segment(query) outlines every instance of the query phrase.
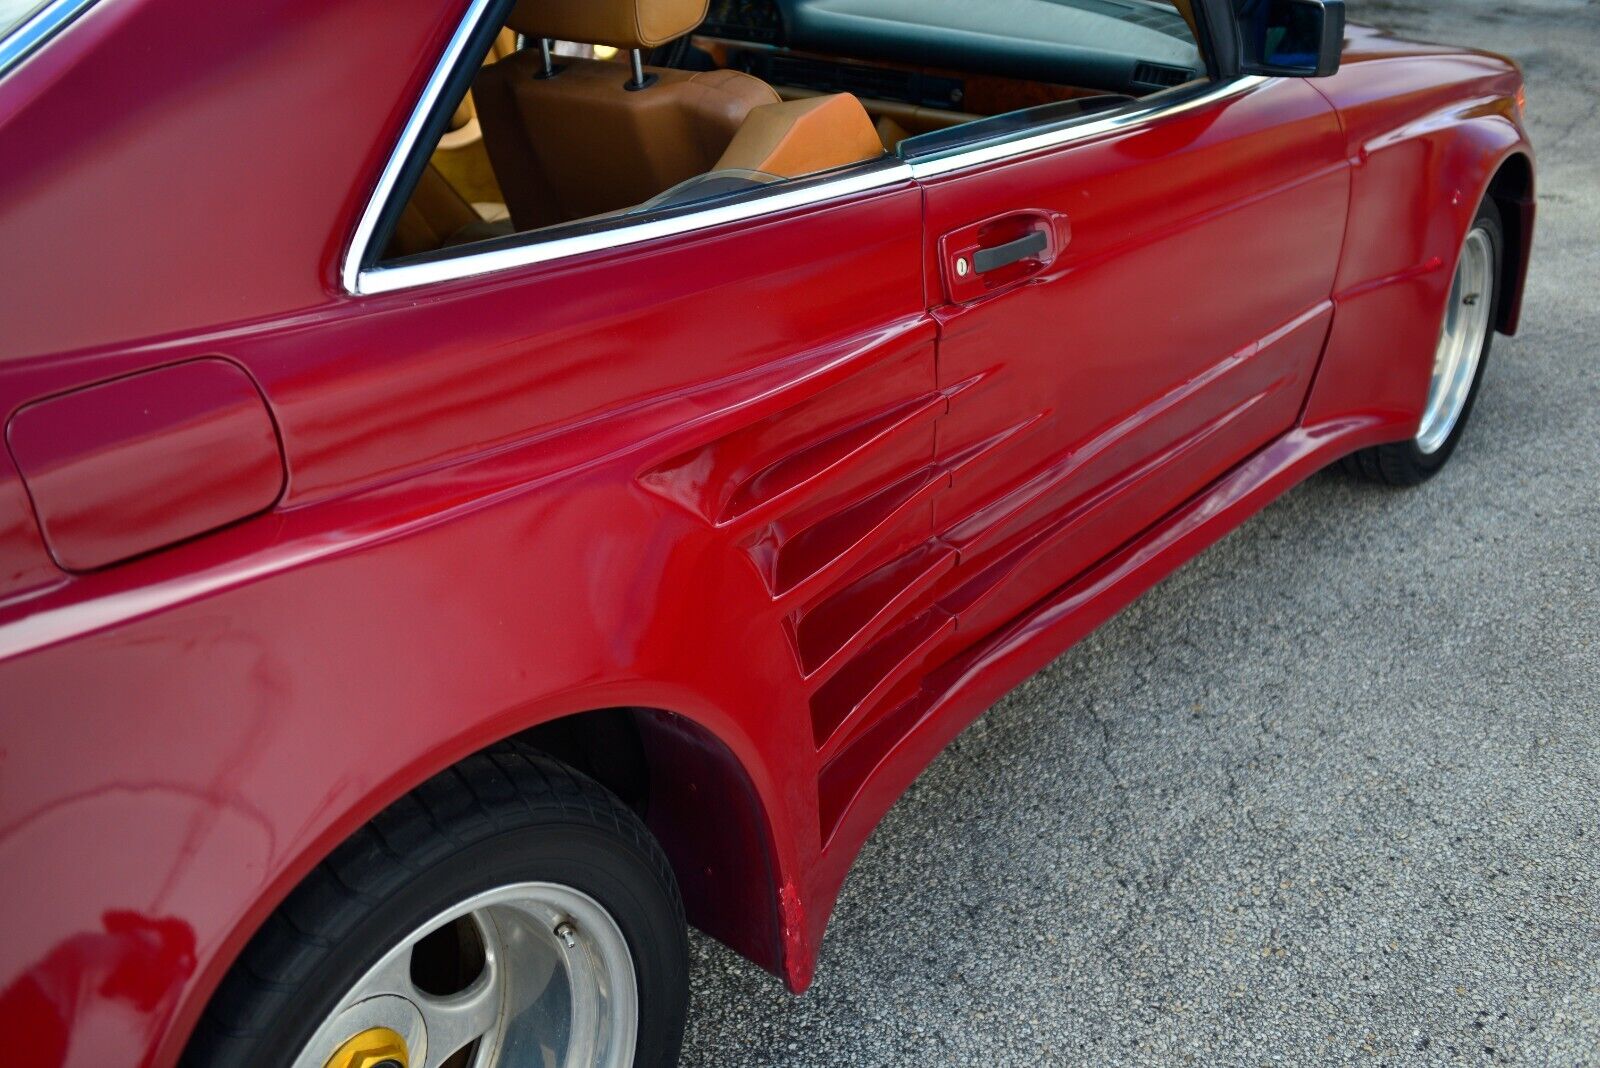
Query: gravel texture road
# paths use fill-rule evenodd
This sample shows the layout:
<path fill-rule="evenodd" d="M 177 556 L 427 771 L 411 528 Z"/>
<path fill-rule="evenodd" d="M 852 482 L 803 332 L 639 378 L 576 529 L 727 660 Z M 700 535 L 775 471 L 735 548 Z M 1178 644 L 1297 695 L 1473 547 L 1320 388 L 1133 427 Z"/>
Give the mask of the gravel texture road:
<path fill-rule="evenodd" d="M 1539 232 L 1522 335 L 1497 341 L 1473 423 L 1451 466 L 1421 490 L 1389 491 L 1325 472 L 1288 495 L 991 709 L 930 768 L 869 841 L 836 909 L 813 990 L 801 999 L 712 941 L 698 937 L 686 1065 L 1598 1065 L 1600 1061 L 1600 375 L 1600 0 L 1350 0 L 1351 16 L 1419 36 L 1503 50 L 1526 66 L 1532 133 L 1541 156 Z"/>

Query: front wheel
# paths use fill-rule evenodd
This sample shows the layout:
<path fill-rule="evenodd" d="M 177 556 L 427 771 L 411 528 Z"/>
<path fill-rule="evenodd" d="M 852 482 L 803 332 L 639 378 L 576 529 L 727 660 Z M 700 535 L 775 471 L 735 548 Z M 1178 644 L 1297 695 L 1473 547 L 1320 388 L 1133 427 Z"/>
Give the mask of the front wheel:
<path fill-rule="evenodd" d="M 633 813 L 601 786 L 537 753 L 508 744 L 470 758 L 422 786 L 360 830 L 298 887 L 255 936 L 209 1006 L 183 1062 L 185 1068 L 514 1068 L 530 1064 L 568 1068 L 665 1068 L 676 1062 L 687 1005 L 687 935 L 674 877 L 659 847 Z"/>
<path fill-rule="evenodd" d="M 1460 441 L 1478 393 L 1492 342 L 1500 301 L 1501 260 L 1504 247 L 1502 222 L 1493 199 L 1484 199 L 1460 252 L 1435 354 L 1429 391 L 1415 438 L 1363 450 L 1343 460 L 1345 470 L 1360 477 L 1397 486 L 1415 485 L 1433 477 L 1447 462 Z"/>

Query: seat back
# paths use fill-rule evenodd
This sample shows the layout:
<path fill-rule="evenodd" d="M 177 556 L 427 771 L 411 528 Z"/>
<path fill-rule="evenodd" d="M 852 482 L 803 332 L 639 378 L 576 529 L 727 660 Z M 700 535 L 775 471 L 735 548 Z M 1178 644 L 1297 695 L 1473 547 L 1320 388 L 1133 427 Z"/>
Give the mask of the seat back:
<path fill-rule="evenodd" d="M 519 231 L 628 208 L 713 167 L 752 108 L 779 101 L 776 92 L 759 80 L 734 71 L 693 72 L 647 68 L 658 79 L 643 91 L 628 91 L 629 71 L 622 63 L 561 57 L 559 74 L 541 78 L 542 63 L 536 51 L 524 51 L 480 71 L 474 88 L 486 145 L 510 212 Z"/>
<path fill-rule="evenodd" d="M 780 101 L 775 91 L 758 79 L 730 70 L 697 72 L 646 67 L 646 86 L 635 86 L 631 69 L 624 63 L 557 56 L 554 74 L 547 76 L 538 48 L 518 52 L 481 70 L 472 87 L 486 146 L 516 228 L 524 230 L 625 209 L 713 168 L 752 109 Z M 521 0 L 507 24 L 531 39 L 559 39 L 631 50 L 655 47 L 692 31 L 705 17 L 707 0 Z"/>
<path fill-rule="evenodd" d="M 391 258 L 435 250 L 447 244 L 456 235 L 480 221 L 480 217 L 470 204 L 455 190 L 431 162 L 424 170 L 412 195 L 403 209 L 385 256 Z"/>
<path fill-rule="evenodd" d="M 874 123 L 857 97 L 851 94 L 839 93 L 764 105 L 753 109 L 715 166 L 717 170 L 744 170 L 784 178 L 795 178 L 879 158 L 885 151 Z"/>

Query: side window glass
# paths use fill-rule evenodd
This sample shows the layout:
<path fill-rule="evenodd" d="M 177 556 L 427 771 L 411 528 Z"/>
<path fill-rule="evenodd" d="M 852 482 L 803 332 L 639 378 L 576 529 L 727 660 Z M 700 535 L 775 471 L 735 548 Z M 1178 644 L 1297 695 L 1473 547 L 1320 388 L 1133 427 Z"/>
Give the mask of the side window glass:
<path fill-rule="evenodd" d="M 452 110 L 398 212 L 391 209 L 374 258 L 381 267 L 616 229 L 661 218 L 685 216 L 735 199 L 758 200 L 797 181 L 926 157 L 1096 116 L 1205 78 L 1189 0 L 1018 0 L 996 7 L 965 0 L 787 0 L 711 0 L 705 12 L 681 0 L 587 0 L 582 4 L 521 0 L 485 50 L 459 99 L 437 103 Z"/>
<path fill-rule="evenodd" d="M 830 93 L 789 100 L 753 74 L 702 62 L 681 46 L 664 66 L 642 48 L 521 35 L 514 19 L 489 50 L 393 226 L 381 260 L 401 260 L 527 233 L 552 237 L 633 223 L 764 190 L 798 179 L 885 160 L 888 156 L 872 120 L 854 96 Z M 611 31 L 596 16 L 593 37 Z"/>

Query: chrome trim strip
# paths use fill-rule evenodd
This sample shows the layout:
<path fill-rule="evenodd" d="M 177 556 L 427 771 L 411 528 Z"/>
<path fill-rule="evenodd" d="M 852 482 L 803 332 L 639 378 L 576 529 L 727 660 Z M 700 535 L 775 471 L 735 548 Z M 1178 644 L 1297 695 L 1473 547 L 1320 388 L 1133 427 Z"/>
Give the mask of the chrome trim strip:
<path fill-rule="evenodd" d="M 401 135 L 382 173 L 353 235 L 341 269 L 341 280 L 347 292 L 358 293 L 362 259 L 371 240 L 379 218 L 421 133 L 467 44 L 493 0 L 472 0 L 428 82 Z"/>
<path fill-rule="evenodd" d="M 369 268 L 360 272 L 353 291 L 361 295 L 376 294 L 520 267 L 713 227 L 910 181 L 912 169 L 902 161 L 823 181 L 677 216 L 656 219 L 570 237 L 539 241 L 418 264 Z"/>
<path fill-rule="evenodd" d="M 1070 124 L 1054 130 L 956 152 L 949 155 L 911 164 L 912 177 L 917 180 L 939 176 L 970 167 L 1061 145 L 1123 128 L 1157 115 L 1175 114 L 1210 104 L 1248 91 L 1267 81 L 1265 77 L 1247 76 L 1230 81 L 1180 103 L 1155 105 L 1079 124 Z"/>
<path fill-rule="evenodd" d="M 0 77 L 71 21 L 96 0 L 55 0 L 38 11 L 0 41 Z"/>

